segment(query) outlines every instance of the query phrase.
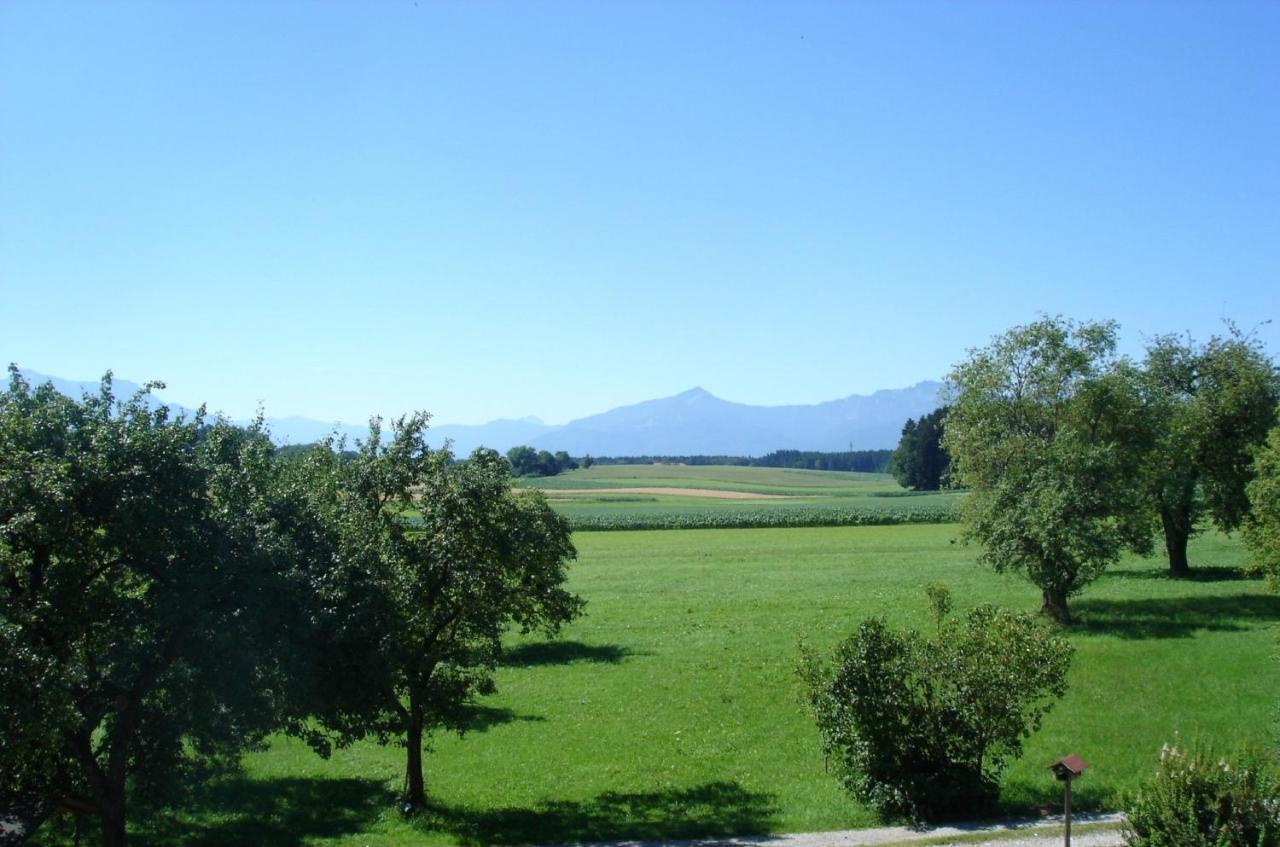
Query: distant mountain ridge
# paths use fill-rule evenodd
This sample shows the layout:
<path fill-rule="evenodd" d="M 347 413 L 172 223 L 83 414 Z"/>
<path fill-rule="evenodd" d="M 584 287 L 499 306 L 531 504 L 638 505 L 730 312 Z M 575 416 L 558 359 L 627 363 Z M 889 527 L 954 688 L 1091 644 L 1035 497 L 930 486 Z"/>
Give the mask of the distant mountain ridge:
<path fill-rule="evenodd" d="M 759 456 L 780 449 L 836 451 L 890 448 L 896 446 L 905 420 L 928 413 L 940 405 L 941 382 L 926 381 L 904 389 L 882 390 L 867 396 L 854 395 L 814 405 L 755 406 L 723 400 L 698 387 L 670 397 L 647 401 L 572 421 L 561 428 L 538 437 L 529 443 L 538 449 L 564 450 L 572 455 L 726 455 Z"/>
<path fill-rule="evenodd" d="M 835 451 L 892 448 L 897 444 L 904 421 L 930 413 L 941 404 L 942 382 L 924 381 L 906 388 L 885 390 L 810 405 L 754 406 L 721 399 L 701 388 L 617 408 L 552 427 L 534 418 L 496 420 L 483 425 L 434 425 L 428 432 L 429 443 L 438 448 L 448 441 L 457 455 L 465 455 L 481 445 L 503 452 L 521 443 L 553 452 L 563 450 L 574 456 L 706 455 L 760 456 L 779 449 Z M 300 417 L 266 418 L 276 443 L 309 443 L 336 432 L 352 441 L 368 437 L 368 426 L 341 425 Z M 85 392 L 96 393 L 99 384 L 67 380 L 27 371 L 21 372 L 32 385 L 51 380 L 58 391 L 76 397 Z M 138 384 L 115 379 L 116 395 L 126 398 L 139 388 Z M 175 412 L 191 411 L 176 404 L 167 404 Z"/>

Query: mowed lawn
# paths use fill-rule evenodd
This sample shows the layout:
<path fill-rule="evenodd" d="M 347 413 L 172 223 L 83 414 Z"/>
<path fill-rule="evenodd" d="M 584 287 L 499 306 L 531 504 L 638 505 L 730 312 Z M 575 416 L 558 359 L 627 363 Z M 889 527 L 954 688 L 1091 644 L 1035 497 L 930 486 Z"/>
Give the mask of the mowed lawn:
<path fill-rule="evenodd" d="M 866 616 L 885 615 L 896 625 L 929 627 L 923 585 L 936 581 L 950 586 L 959 612 L 982 601 L 1035 610 L 1038 594 L 1025 582 L 978 567 L 974 549 L 954 542 L 957 526 L 923 526 L 579 533 L 571 586 L 587 600 L 587 614 L 556 642 L 513 638 L 511 660 L 499 673 L 500 694 L 487 699 L 466 737 L 439 735 L 426 761 L 432 809 L 408 822 L 393 809 L 402 781 L 404 749 L 362 744 L 322 761 L 297 742 L 277 738 L 269 751 L 246 757 L 244 777 L 211 783 L 193 802 L 197 808 L 149 824 L 145 843 L 370 845 L 528 843 L 824 830 L 873 825 L 876 819 L 843 793 L 824 767 L 813 725 L 801 707 L 794 672 L 800 638 L 825 651 Z M 1192 558 L 1202 576 L 1189 582 L 1166 579 L 1161 560 L 1128 560 L 1076 599 L 1070 690 L 1006 776 L 1004 796 L 1008 814 L 1033 814 L 1061 798 L 1044 765 L 1066 753 L 1077 753 L 1094 765 L 1076 786 L 1076 806 L 1114 809 L 1121 793 L 1153 769 L 1157 749 L 1178 734 L 1228 748 L 1247 742 L 1267 745 L 1279 694 L 1276 653 L 1280 600 L 1259 581 L 1240 578 L 1243 551 L 1236 541 L 1212 534 L 1193 543 Z"/>

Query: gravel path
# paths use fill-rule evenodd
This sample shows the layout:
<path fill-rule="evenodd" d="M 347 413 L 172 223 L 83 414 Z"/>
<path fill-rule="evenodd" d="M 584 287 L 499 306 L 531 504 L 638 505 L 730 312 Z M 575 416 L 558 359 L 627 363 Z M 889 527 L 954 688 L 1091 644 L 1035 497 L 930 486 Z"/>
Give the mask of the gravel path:
<path fill-rule="evenodd" d="M 866 847 L 920 844 L 935 847 L 954 845 L 961 847 L 1046 847 L 1063 844 L 1062 820 L 1060 816 L 999 824 L 964 824 L 916 829 L 900 827 L 768 836 L 732 837 L 710 839 L 637 841 L 584 845 L 577 847 Z M 1121 847 L 1123 840 L 1118 827 L 1123 817 L 1118 814 L 1081 814 L 1073 816 L 1073 826 L 1107 823 L 1114 827 L 1096 831 L 1073 831 L 1072 847 Z"/>

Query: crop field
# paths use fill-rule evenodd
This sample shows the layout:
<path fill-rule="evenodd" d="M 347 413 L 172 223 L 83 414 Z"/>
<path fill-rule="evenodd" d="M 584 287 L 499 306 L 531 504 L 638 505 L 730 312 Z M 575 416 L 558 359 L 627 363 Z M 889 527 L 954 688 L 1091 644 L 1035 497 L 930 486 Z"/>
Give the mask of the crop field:
<path fill-rule="evenodd" d="M 953 519 L 957 494 L 914 493 L 900 487 L 891 475 L 862 473 L 723 466 L 643 465 L 614 465 L 572 471 L 557 476 L 520 481 L 523 485 L 543 489 L 553 507 L 568 518 L 575 530 L 671 529 L 873 525 L 905 523 L 936 523 Z"/>
<path fill-rule="evenodd" d="M 954 542 L 955 524 L 784 529 L 579 533 L 570 586 L 587 600 L 586 614 L 556 641 L 515 637 L 495 695 L 485 700 L 466 736 L 438 735 L 426 760 L 430 809 L 411 821 L 394 811 L 403 778 L 404 748 L 362 743 L 322 761 L 298 742 L 278 737 L 267 751 L 246 756 L 243 775 L 210 781 L 187 810 L 140 822 L 136 831 L 145 844 L 404 845 L 560 844 L 580 841 L 825 830 L 872 825 L 876 821 L 826 774 L 813 724 L 800 705 L 794 673 L 800 640 L 825 652 L 866 616 L 885 615 L 894 625 L 931 627 L 921 586 L 934 581 L 950 586 L 959 612 L 983 601 L 1034 610 L 1038 593 L 1027 583 L 977 566 L 975 549 Z M 1073 601 L 1078 621 L 1069 631 L 1076 653 L 1065 696 L 1006 776 L 1002 800 L 1007 814 L 1030 814 L 1052 806 L 1061 796 L 1044 765 L 1069 752 L 1093 764 L 1075 788 L 1077 807 L 1110 809 L 1152 769 L 1159 746 L 1177 736 L 1226 748 L 1245 743 L 1269 744 L 1280 688 L 1276 665 L 1280 597 L 1238 571 L 1244 554 L 1236 541 L 1212 533 L 1193 542 L 1194 580 L 1170 581 L 1160 560 L 1128 559 Z"/>

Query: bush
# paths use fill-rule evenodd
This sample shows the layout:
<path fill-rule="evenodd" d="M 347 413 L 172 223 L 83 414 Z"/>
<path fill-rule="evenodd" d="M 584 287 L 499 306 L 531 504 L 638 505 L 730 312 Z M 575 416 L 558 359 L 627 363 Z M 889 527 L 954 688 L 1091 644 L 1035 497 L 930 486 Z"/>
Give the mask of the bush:
<path fill-rule="evenodd" d="M 1064 692 L 1072 647 L 1035 616 L 986 605 L 973 609 L 961 622 L 949 617 L 950 598 L 944 588 L 929 589 L 938 627 L 932 639 L 913 630 L 893 631 L 881 617 L 864 621 L 854 635 L 837 646 L 831 667 L 803 648 L 800 672 L 822 739 L 824 753 L 851 794 L 883 815 L 928 820 L 974 814 L 993 804 L 1006 763 L 1021 754 L 1022 741 L 1038 728 L 1042 717 Z"/>
<path fill-rule="evenodd" d="M 1176 746 L 1164 745 L 1156 772 L 1129 802 L 1124 830 L 1126 844 L 1130 847 L 1277 847 L 1280 843 L 1280 782 L 1272 765 L 1257 754 L 1247 754 L 1235 760 L 1214 757 L 1199 748 L 1186 754 Z"/>

